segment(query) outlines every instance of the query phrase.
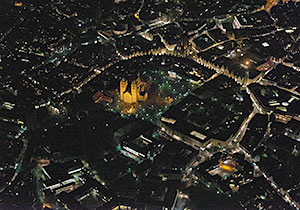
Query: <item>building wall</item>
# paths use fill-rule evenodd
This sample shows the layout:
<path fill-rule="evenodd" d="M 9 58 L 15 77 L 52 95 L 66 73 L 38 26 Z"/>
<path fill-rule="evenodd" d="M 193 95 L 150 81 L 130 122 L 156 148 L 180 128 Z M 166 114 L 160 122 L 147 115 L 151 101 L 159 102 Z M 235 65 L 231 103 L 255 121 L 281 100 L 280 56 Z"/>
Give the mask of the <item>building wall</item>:
<path fill-rule="evenodd" d="M 148 98 L 148 93 L 147 93 L 143 96 L 139 94 L 138 95 L 138 101 L 146 101 Z"/>
<path fill-rule="evenodd" d="M 140 78 L 138 77 L 136 80 L 131 83 L 131 92 L 125 92 L 127 88 L 128 82 L 123 78 L 120 82 L 120 97 L 121 101 L 132 104 L 132 103 L 136 103 L 139 101 L 145 101 L 148 99 L 148 95 L 147 91 L 144 95 L 139 94 L 142 92 L 146 92 L 149 85 L 149 83 L 147 82 L 142 82 Z"/>
<path fill-rule="evenodd" d="M 127 93 L 123 94 L 124 96 L 123 97 L 123 101 L 126 103 L 131 103 L 129 104 L 134 103 L 132 100 L 132 96 L 129 92 L 125 92 Z"/>
<path fill-rule="evenodd" d="M 133 81 L 131 84 L 131 91 L 132 103 L 136 103 L 137 101 L 137 93 L 138 95 L 137 90 L 137 85 L 136 81 Z"/>
<path fill-rule="evenodd" d="M 122 79 L 120 82 L 120 96 L 121 100 L 124 100 L 124 93 L 126 90 L 128 83 L 125 79 Z"/>

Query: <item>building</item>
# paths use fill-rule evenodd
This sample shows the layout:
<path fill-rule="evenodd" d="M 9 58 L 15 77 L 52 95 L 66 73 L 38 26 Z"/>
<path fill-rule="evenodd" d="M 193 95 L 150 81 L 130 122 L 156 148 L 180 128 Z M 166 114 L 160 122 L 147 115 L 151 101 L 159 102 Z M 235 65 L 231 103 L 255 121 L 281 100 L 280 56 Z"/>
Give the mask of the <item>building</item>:
<path fill-rule="evenodd" d="M 114 29 L 111 31 L 116 35 L 122 35 L 126 33 L 128 29 L 128 23 L 122 23 L 118 22 L 120 23 L 115 23 Z"/>
<path fill-rule="evenodd" d="M 112 103 L 113 101 L 114 100 L 110 97 L 105 95 L 99 91 L 97 91 L 93 96 L 93 101 L 96 103 L 98 103 L 102 101 L 109 103 Z"/>
<path fill-rule="evenodd" d="M 140 163 L 147 159 L 152 159 L 159 154 L 162 150 L 164 145 L 161 142 L 154 138 L 153 139 L 151 135 L 141 135 L 136 138 L 137 139 L 131 140 L 123 140 L 119 145 L 117 148 L 123 155 L 132 159 Z"/>
<path fill-rule="evenodd" d="M 253 23 L 251 19 L 249 17 L 245 16 L 235 16 L 233 20 L 233 27 L 234 29 L 247 28 L 251 28 L 253 27 Z"/>
<path fill-rule="evenodd" d="M 239 85 L 224 76 L 220 76 L 206 83 L 197 89 L 196 89 L 177 104 L 173 104 L 166 112 L 161 115 L 159 125 L 168 135 L 177 140 L 182 141 L 197 150 L 212 147 L 224 147 L 228 143 L 233 140 L 253 108 L 249 98 L 245 91 L 241 90 Z M 219 101 L 226 101 L 226 105 L 221 105 Z"/>
<path fill-rule="evenodd" d="M 300 113 L 298 110 L 299 104 L 299 100 L 300 100 L 298 96 L 285 90 L 283 90 L 275 86 L 269 85 L 250 84 L 246 89 L 252 99 L 255 103 L 254 104 L 259 111 L 264 114 L 271 113 L 275 115 L 277 121 L 284 123 L 289 122 L 292 118 L 299 121 L 300 119 Z"/>
<path fill-rule="evenodd" d="M 145 82 L 141 80 L 140 76 L 137 76 L 139 77 L 130 83 L 124 78 L 120 81 L 120 98 L 123 102 L 131 104 L 136 103 L 139 101 L 146 101 L 148 98 L 148 92 L 150 84 L 150 82 L 149 80 Z"/>
<path fill-rule="evenodd" d="M 42 171 L 45 178 L 43 185 L 44 186 L 44 190 L 48 190 L 54 194 L 55 195 L 57 195 L 63 192 L 68 192 L 72 191 L 83 184 L 80 178 L 82 175 L 83 167 L 83 163 L 82 165 L 81 161 L 75 159 L 75 160 L 68 161 L 64 163 L 53 163 L 47 166 L 43 167 L 42 166 Z"/>

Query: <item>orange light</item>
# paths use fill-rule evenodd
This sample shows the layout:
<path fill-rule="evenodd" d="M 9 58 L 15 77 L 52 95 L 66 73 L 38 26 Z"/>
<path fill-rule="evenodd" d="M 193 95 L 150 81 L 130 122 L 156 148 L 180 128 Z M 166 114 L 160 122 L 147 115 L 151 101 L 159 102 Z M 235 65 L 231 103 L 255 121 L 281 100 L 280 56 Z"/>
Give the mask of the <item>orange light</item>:
<path fill-rule="evenodd" d="M 16 2 L 14 5 L 18 7 L 19 7 L 23 6 L 22 2 Z"/>
<path fill-rule="evenodd" d="M 139 15 L 140 14 L 136 13 L 134 15 L 135 18 L 139 19 Z"/>
<path fill-rule="evenodd" d="M 47 208 L 52 209 L 52 205 L 48 203 L 44 203 L 46 204 L 43 204 L 43 209 Z"/>
<path fill-rule="evenodd" d="M 231 172 L 233 171 L 233 168 L 231 166 L 223 164 L 220 164 L 220 168 L 226 171 Z"/>

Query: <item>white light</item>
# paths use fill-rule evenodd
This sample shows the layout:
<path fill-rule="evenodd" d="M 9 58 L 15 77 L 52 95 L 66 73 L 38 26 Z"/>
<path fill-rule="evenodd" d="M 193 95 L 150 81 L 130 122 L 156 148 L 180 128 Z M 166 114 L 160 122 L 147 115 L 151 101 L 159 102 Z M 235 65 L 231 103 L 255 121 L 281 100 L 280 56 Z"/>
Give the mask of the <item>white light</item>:
<path fill-rule="evenodd" d="M 270 46 L 267 42 L 263 42 L 262 45 L 264 47 L 269 47 Z"/>

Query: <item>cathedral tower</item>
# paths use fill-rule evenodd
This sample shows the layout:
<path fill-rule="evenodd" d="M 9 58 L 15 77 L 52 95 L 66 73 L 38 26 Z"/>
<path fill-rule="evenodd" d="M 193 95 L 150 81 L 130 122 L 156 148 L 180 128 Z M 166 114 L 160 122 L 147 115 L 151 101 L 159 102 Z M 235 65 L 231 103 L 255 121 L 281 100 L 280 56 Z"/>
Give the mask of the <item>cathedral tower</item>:
<path fill-rule="evenodd" d="M 132 99 L 132 103 L 137 103 L 137 82 L 135 81 L 134 80 L 131 84 L 131 89 Z"/>
<path fill-rule="evenodd" d="M 126 78 L 122 78 L 122 80 L 120 82 L 120 98 L 123 102 L 124 98 L 124 92 L 126 91 L 128 83 L 125 79 Z"/>

